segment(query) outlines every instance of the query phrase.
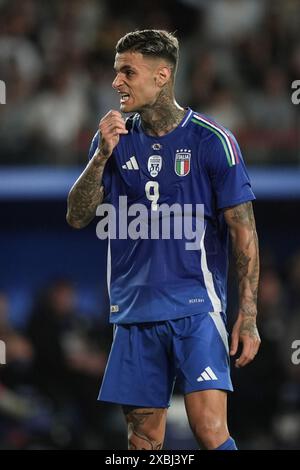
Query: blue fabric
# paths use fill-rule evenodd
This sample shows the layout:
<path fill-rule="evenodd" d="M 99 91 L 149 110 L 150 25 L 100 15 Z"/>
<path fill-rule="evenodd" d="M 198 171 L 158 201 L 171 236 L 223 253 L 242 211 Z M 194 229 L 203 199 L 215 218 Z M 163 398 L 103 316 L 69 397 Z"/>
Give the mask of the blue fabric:
<path fill-rule="evenodd" d="M 113 205 L 118 228 L 117 239 L 110 239 L 109 250 L 111 261 L 108 272 L 111 311 L 110 322 L 120 324 L 169 320 L 211 311 L 226 311 L 228 231 L 221 209 L 255 199 L 238 145 L 231 133 L 211 121 L 201 121 L 201 116 L 188 109 L 183 121 L 172 132 L 160 137 L 146 136 L 141 127 L 140 115 L 136 114 L 127 120 L 128 134 L 120 136 L 119 142 L 105 167 L 102 183 L 105 189 L 105 202 Z M 192 226 L 194 232 L 197 220 L 196 205 L 204 205 L 204 233 L 202 243 L 194 250 L 186 250 L 186 242 L 190 242 L 186 233 L 179 239 L 172 238 L 174 232 L 173 223 L 182 223 L 180 217 L 175 214 L 171 219 L 171 239 L 150 239 L 151 216 L 157 214 L 161 229 L 162 216 L 153 208 L 152 199 L 154 184 L 159 192 L 157 206 L 179 204 L 182 209 L 185 204 L 191 204 Z M 121 221 L 119 210 L 119 196 L 127 197 L 128 208 L 140 203 L 147 208 L 146 216 L 141 219 L 141 225 L 146 227 L 149 239 L 122 239 L 120 232 L 126 230 L 136 216 L 128 215 L 127 220 Z M 95 134 L 88 157 L 93 157 L 100 135 Z M 133 168 L 129 160 L 134 157 L 139 168 Z M 185 163 L 185 170 L 178 170 L 178 163 Z"/>
<path fill-rule="evenodd" d="M 99 396 L 99 400 L 134 406 L 145 407 L 165 408 L 169 406 L 175 379 L 177 378 L 180 390 L 185 394 L 195 391 L 210 389 L 219 389 L 232 391 L 229 367 L 229 357 L 220 333 L 210 315 L 206 313 L 180 319 L 146 324 L 120 325 L 116 327 L 114 338 Z M 219 313 L 221 322 L 226 319 Z"/>
<path fill-rule="evenodd" d="M 213 450 L 222 450 L 226 451 L 233 450 L 238 450 L 236 446 L 235 442 L 233 438 L 229 437 L 224 443 L 215 449 Z"/>

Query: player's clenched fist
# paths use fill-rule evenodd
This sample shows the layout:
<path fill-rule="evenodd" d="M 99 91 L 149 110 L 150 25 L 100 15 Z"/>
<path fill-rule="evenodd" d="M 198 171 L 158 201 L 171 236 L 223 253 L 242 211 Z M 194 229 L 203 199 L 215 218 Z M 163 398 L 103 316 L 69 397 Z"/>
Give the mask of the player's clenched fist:
<path fill-rule="evenodd" d="M 99 149 L 104 156 L 108 157 L 112 154 L 113 150 L 119 142 L 120 134 L 127 134 L 128 132 L 125 127 L 125 122 L 120 112 L 114 110 L 110 110 L 100 121 L 99 126 L 100 137 L 99 142 Z"/>

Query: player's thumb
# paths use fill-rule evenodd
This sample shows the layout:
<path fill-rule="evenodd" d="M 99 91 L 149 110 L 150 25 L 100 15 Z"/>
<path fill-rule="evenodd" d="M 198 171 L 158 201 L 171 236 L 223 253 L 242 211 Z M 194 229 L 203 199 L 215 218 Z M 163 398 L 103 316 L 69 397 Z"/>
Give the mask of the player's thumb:
<path fill-rule="evenodd" d="M 231 338 L 230 355 L 232 356 L 236 354 L 238 347 L 238 341 L 239 339 L 238 334 L 235 330 L 234 332 L 233 330 Z"/>

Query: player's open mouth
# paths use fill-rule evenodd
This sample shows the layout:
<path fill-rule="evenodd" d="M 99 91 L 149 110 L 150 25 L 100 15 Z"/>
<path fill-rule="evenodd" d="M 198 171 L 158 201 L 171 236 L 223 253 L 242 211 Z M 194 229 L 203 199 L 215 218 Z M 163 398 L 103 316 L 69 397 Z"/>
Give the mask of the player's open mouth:
<path fill-rule="evenodd" d="M 121 97 L 120 101 L 121 103 L 125 103 L 129 99 L 130 95 L 125 93 L 121 93 Z"/>

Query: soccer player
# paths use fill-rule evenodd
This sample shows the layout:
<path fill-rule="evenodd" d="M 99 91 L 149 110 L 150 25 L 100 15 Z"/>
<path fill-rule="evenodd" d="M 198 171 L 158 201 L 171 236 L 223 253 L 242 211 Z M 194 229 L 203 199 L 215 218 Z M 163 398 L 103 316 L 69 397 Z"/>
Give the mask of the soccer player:
<path fill-rule="evenodd" d="M 112 347 L 99 396 L 100 400 L 122 404 L 128 425 L 129 449 L 161 449 L 163 445 L 167 412 L 176 378 L 184 395 L 186 410 L 191 428 L 198 442 L 206 449 L 235 450 L 236 445 L 227 428 L 227 392 L 232 390 L 230 376 L 229 355 L 235 356 L 240 342 L 243 350 L 235 361 L 236 367 L 243 367 L 254 359 L 261 341 L 256 326 L 256 305 L 259 270 L 258 244 L 251 200 L 255 199 L 237 142 L 231 133 L 209 118 L 177 103 L 174 96 L 174 86 L 178 57 L 178 40 L 171 34 L 162 30 L 146 30 L 127 33 L 116 45 L 115 67 L 116 75 L 112 85 L 120 97 L 120 111 L 133 114 L 125 120 L 119 111 L 111 110 L 100 120 L 99 129 L 92 142 L 87 166 L 68 194 L 67 222 L 75 228 L 83 228 L 94 218 L 98 205 L 104 202 L 113 205 L 119 215 L 121 196 L 126 197 L 128 208 L 128 229 L 138 203 L 147 208 L 148 220 L 166 206 L 192 204 L 191 215 L 194 229 L 197 220 L 196 205 L 204 206 L 203 222 L 197 249 L 187 249 L 188 234 L 166 237 L 152 237 L 145 228 L 147 221 L 144 215 L 140 220 L 141 237 L 124 237 L 124 216 L 117 215 L 121 236 L 110 237 L 108 256 L 108 274 L 111 309 L 110 321 L 116 325 Z M 232 333 L 229 353 L 226 326 L 226 294 L 229 232 L 231 237 L 239 286 L 239 311 Z M 180 214 L 175 210 L 170 218 L 174 221 Z"/>

